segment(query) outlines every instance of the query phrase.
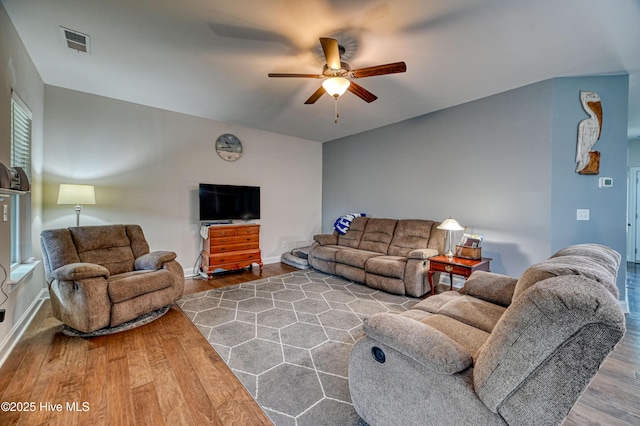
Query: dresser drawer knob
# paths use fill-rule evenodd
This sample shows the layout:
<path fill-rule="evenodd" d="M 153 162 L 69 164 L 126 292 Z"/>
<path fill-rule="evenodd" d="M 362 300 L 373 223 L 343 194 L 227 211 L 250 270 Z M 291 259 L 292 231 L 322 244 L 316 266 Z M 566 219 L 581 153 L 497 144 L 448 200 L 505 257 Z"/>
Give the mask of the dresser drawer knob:
<path fill-rule="evenodd" d="M 454 268 L 452 266 L 448 265 L 446 265 L 444 269 L 445 269 L 445 271 L 450 273 L 451 272 L 452 272 Z"/>

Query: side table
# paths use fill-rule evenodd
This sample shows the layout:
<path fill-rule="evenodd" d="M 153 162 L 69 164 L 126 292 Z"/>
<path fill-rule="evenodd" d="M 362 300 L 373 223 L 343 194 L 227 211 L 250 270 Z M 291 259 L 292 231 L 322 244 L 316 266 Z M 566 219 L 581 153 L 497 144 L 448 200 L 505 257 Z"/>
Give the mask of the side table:
<path fill-rule="evenodd" d="M 430 266 L 428 273 L 428 278 L 431 291 L 431 295 L 435 295 L 435 287 L 433 283 L 433 274 L 436 272 L 444 272 L 449 274 L 450 278 L 450 291 L 453 287 L 453 275 L 463 276 L 466 280 L 471 274 L 473 272 L 477 270 L 489 271 L 491 258 L 482 258 L 478 260 L 474 260 L 455 257 L 448 257 L 444 255 L 440 255 L 429 258 Z"/>

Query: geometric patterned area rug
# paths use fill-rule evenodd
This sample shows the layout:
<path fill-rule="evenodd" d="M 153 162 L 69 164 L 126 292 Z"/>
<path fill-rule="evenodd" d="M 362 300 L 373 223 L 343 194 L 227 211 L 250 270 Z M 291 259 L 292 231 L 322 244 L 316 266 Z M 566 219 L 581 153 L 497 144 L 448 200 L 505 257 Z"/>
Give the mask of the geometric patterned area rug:
<path fill-rule="evenodd" d="M 350 426 L 362 424 L 351 402 L 348 385 L 348 360 L 353 345 L 362 335 L 362 320 L 377 312 L 400 312 L 411 308 L 419 299 L 385 293 L 345 279 L 308 269 L 223 288 L 187 295 L 176 303 L 198 328 L 276 426 L 330 426 L 341 425 Z"/>

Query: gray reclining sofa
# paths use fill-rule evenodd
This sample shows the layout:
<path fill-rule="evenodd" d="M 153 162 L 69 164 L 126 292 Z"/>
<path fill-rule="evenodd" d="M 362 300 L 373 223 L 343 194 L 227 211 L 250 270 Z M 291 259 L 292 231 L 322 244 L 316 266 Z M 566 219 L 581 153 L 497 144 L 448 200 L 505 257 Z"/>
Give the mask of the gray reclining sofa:
<path fill-rule="evenodd" d="M 419 297 L 430 290 L 427 275 L 429 268 L 428 258 L 444 253 L 446 232 L 436 228 L 441 223 L 429 220 L 411 219 L 403 220 L 380 218 L 356 217 L 345 235 L 339 233 L 314 235 L 314 243 L 309 247 L 308 260 L 310 266 L 322 272 L 341 276 L 377 289 L 396 294 Z M 434 283 L 438 280 L 438 276 L 434 276 Z"/>
<path fill-rule="evenodd" d="M 616 276 L 620 263 L 620 255 L 609 247 L 593 244 L 569 246 L 550 258 L 527 269 L 519 279 L 482 271 L 474 272 L 460 291 L 447 291 L 423 300 L 406 312 L 377 314 L 366 319 L 363 327 L 366 334 L 354 345 L 349 362 L 349 385 L 354 407 L 363 420 L 372 425 L 560 425 L 625 331 L 625 319 L 617 298 Z"/>

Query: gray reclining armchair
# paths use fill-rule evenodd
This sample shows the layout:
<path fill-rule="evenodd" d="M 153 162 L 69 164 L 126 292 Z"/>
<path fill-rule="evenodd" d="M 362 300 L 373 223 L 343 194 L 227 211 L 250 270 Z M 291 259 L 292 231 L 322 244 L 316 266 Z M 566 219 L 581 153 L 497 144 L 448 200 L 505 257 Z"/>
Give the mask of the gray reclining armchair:
<path fill-rule="evenodd" d="M 182 296 L 184 288 L 184 273 L 173 252 L 165 251 L 151 252 L 139 225 L 108 225 L 46 230 L 41 233 L 41 242 L 45 269 L 54 317 L 64 323 L 63 332 L 71 335 L 106 334 L 146 323 L 165 313 L 171 303 Z"/>
<path fill-rule="evenodd" d="M 616 278 L 621 256 L 608 247 L 592 244 L 566 247 L 547 260 L 527 269 L 519 279 L 482 271 L 473 273 L 460 291 L 449 291 L 425 299 L 406 312 L 377 314 L 364 321 L 365 336 L 354 345 L 349 364 L 349 385 L 354 406 L 359 415 L 370 425 L 484 425 L 559 425 L 596 374 L 600 366 L 625 333 L 625 319 L 617 298 Z"/>

